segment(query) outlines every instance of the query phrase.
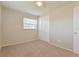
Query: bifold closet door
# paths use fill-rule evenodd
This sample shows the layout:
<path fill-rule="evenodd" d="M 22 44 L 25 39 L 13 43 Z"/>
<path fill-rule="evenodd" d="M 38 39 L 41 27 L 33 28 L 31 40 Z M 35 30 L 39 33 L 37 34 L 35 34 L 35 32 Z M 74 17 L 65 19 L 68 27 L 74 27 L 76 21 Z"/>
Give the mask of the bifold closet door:
<path fill-rule="evenodd" d="M 74 52 L 79 53 L 79 7 L 77 7 L 73 9 L 73 48 Z"/>

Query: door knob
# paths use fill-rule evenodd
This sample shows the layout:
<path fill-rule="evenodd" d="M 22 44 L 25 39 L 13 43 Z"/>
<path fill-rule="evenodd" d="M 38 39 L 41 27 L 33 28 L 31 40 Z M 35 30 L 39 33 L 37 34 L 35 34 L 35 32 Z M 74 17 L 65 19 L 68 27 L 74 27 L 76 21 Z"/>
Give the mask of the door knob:
<path fill-rule="evenodd" d="M 79 34 L 76 32 L 74 32 L 74 34 Z"/>

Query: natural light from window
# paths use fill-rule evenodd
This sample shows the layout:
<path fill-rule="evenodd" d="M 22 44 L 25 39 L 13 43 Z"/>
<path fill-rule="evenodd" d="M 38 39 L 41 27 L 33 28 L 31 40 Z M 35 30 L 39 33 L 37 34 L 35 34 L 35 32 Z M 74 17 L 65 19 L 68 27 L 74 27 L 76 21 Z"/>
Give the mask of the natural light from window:
<path fill-rule="evenodd" d="M 24 18 L 23 21 L 24 29 L 37 29 L 37 20 L 26 18 Z"/>

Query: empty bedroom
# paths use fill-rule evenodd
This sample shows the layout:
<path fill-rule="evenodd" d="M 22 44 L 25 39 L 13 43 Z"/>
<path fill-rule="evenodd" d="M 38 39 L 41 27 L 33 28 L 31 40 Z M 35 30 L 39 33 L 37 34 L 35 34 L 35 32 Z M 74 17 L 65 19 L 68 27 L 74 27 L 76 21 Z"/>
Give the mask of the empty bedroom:
<path fill-rule="evenodd" d="M 0 1 L 0 57 L 79 57 L 79 31 L 79 1 Z"/>

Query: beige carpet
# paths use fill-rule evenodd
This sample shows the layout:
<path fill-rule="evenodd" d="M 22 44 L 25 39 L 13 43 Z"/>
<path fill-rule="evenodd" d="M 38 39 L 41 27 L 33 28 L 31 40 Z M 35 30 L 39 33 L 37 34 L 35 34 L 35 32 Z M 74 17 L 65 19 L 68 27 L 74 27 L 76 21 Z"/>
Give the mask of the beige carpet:
<path fill-rule="evenodd" d="M 34 41 L 28 43 L 20 44 L 12 46 L 9 46 L 2 48 L 2 53 L 3 55 L 1 56 L 6 57 L 74 57 L 79 56 L 79 55 L 75 54 L 72 52 L 59 48 L 49 44 L 46 42 L 38 40 Z"/>

